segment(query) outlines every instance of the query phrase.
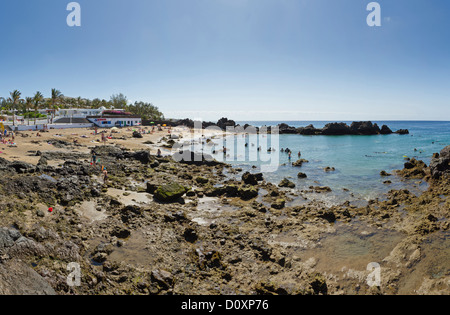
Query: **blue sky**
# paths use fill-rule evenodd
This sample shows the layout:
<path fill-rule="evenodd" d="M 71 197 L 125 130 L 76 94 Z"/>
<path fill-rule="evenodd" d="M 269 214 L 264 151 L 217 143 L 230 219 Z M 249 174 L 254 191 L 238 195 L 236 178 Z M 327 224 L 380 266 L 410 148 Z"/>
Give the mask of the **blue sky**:
<path fill-rule="evenodd" d="M 81 27 L 69 28 L 66 23 L 68 0 L 5 0 L 0 3 L 0 97 L 15 89 L 20 89 L 25 97 L 39 91 L 49 96 L 51 88 L 57 88 L 66 96 L 109 99 L 112 94 L 123 93 L 132 101 L 140 100 L 153 103 L 165 113 L 166 117 L 216 120 L 223 116 L 239 120 L 450 120 L 450 2 L 446 0 L 412 0 L 378 1 L 382 10 L 382 27 L 370 28 L 366 22 L 368 0 L 78 0 L 81 7 Z"/>

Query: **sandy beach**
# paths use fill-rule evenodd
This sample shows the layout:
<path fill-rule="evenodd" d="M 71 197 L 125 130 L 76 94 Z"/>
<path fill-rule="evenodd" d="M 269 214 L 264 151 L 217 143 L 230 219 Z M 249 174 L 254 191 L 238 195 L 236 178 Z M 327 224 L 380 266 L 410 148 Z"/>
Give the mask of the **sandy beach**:
<path fill-rule="evenodd" d="M 94 128 L 52 129 L 44 132 L 28 131 L 20 131 L 15 134 L 15 145 L 11 145 L 0 143 L 0 157 L 10 161 L 20 161 L 36 165 L 39 160 L 39 156 L 35 156 L 37 151 L 45 152 L 64 151 L 68 151 L 78 153 L 90 154 L 92 148 L 101 145 L 111 145 L 132 150 L 148 150 L 155 156 L 159 147 L 163 155 L 171 155 L 171 149 L 164 146 L 165 142 L 159 142 L 164 138 L 169 140 L 173 135 L 174 141 L 183 141 L 198 140 L 203 136 L 207 138 L 226 134 L 219 131 L 211 130 L 195 130 L 184 127 L 179 127 L 173 128 L 163 127 L 160 131 L 156 126 L 152 132 L 152 127 L 132 127 L 112 130 L 110 129 L 106 130 L 98 129 L 96 135 Z M 138 131 L 142 133 L 142 138 L 137 138 L 133 137 L 133 131 Z M 106 142 L 102 143 L 102 131 L 106 137 Z M 6 140 L 12 139 L 7 137 Z"/>

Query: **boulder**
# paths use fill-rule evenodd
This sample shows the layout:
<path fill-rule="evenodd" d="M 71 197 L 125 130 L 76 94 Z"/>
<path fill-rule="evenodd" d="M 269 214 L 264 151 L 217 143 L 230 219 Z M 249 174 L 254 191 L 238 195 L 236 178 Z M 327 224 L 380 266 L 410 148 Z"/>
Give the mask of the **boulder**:
<path fill-rule="evenodd" d="M 217 126 L 223 130 L 226 130 L 227 127 L 233 127 L 233 129 L 236 125 L 235 121 L 231 120 L 230 120 L 227 118 L 222 118 L 217 122 Z"/>
<path fill-rule="evenodd" d="M 184 195 L 189 189 L 177 183 L 173 182 L 166 185 L 160 186 L 157 188 L 154 194 L 155 199 L 156 199 L 162 202 L 174 202 L 176 201 Z"/>
<path fill-rule="evenodd" d="M 346 135 L 351 134 L 351 132 L 350 128 L 347 124 L 343 123 L 330 123 L 326 125 L 325 126 L 322 130 L 321 134 L 324 135 Z"/>
<path fill-rule="evenodd" d="M 387 134 L 392 134 L 393 132 L 387 125 L 384 125 L 381 127 L 380 134 L 386 135 Z"/>
<path fill-rule="evenodd" d="M 283 199 L 278 199 L 273 203 L 271 204 L 271 208 L 276 209 L 283 209 L 285 206 L 285 200 Z"/>
<path fill-rule="evenodd" d="M 399 171 L 397 171 L 397 174 L 406 178 L 416 178 L 420 179 L 424 178 L 427 174 L 427 165 L 422 161 L 414 158 L 409 161 L 407 161 L 404 165 L 404 169 Z"/>
<path fill-rule="evenodd" d="M 284 178 L 279 184 L 278 186 L 280 187 L 295 188 L 295 184 L 287 179 L 288 178 Z"/>
<path fill-rule="evenodd" d="M 430 170 L 432 178 L 437 179 L 441 178 L 441 177 L 450 175 L 450 146 L 446 146 L 440 153 L 441 154 L 435 154 L 432 159 L 430 163 Z"/>
<path fill-rule="evenodd" d="M 173 159 L 177 162 L 190 165 L 203 165 L 214 166 L 222 164 L 214 159 L 211 155 L 194 152 L 193 152 L 189 150 L 182 150 L 177 152 L 173 155 Z"/>
<path fill-rule="evenodd" d="M 284 123 L 278 125 L 279 130 L 279 134 L 297 134 L 298 132 L 297 128 L 293 127 L 290 126 Z"/>
<path fill-rule="evenodd" d="M 302 163 L 309 163 L 309 161 L 305 159 L 301 159 L 297 160 L 298 161 L 292 163 L 292 166 L 296 167 L 300 167 L 304 164 Z"/>
<path fill-rule="evenodd" d="M 371 121 L 368 121 L 364 122 L 353 122 L 350 127 L 351 133 L 351 134 L 360 135 L 373 135 L 380 134 L 380 129 L 376 123 L 374 125 Z"/>
<path fill-rule="evenodd" d="M 46 280 L 30 267 L 20 260 L 15 260 L 0 263 L 0 295 L 56 295 L 56 293 Z"/>
<path fill-rule="evenodd" d="M 249 173 L 251 172 L 247 172 L 243 174 L 242 179 L 243 180 L 245 184 L 253 185 L 257 185 L 258 183 L 258 181 L 262 181 L 263 179 L 263 175 L 262 173 L 254 174 Z"/>
<path fill-rule="evenodd" d="M 249 200 L 257 197 L 258 195 L 258 190 L 256 187 L 250 186 L 242 186 L 238 188 L 238 193 L 241 199 L 245 200 Z"/>
<path fill-rule="evenodd" d="M 311 124 L 305 127 L 298 128 L 297 133 L 298 133 L 302 135 L 315 135 L 320 133 L 321 131 L 321 130 L 316 128 Z"/>

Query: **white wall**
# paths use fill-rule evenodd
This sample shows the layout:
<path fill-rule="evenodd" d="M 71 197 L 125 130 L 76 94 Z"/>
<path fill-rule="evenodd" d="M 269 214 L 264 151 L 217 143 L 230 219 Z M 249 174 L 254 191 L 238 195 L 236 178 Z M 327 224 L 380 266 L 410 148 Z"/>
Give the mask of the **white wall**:
<path fill-rule="evenodd" d="M 95 125 L 93 124 L 79 123 L 75 123 L 73 124 L 57 124 L 50 125 L 52 124 L 47 124 L 48 129 L 60 129 L 79 128 L 87 128 L 92 127 Z M 15 130 L 18 131 L 26 131 L 33 130 L 31 131 L 42 130 L 43 128 L 43 124 L 39 124 L 37 125 L 29 125 L 31 126 L 23 125 L 15 126 Z M 11 124 L 9 128 L 14 128 Z"/>

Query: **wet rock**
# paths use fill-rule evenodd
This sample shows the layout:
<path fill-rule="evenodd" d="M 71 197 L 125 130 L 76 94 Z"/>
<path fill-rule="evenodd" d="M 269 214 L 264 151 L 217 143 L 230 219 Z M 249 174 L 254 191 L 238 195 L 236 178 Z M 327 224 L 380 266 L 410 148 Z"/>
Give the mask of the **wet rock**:
<path fill-rule="evenodd" d="M 327 210 L 318 216 L 324 219 L 330 223 L 334 223 L 336 221 L 336 217 L 335 213 L 331 210 Z"/>
<path fill-rule="evenodd" d="M 409 134 L 409 130 L 407 129 L 402 129 L 398 130 L 394 133 L 401 135 L 405 135 Z"/>
<path fill-rule="evenodd" d="M 278 186 L 280 187 L 295 188 L 295 184 L 287 179 L 288 178 L 284 178 L 279 184 Z"/>
<path fill-rule="evenodd" d="M 184 164 L 193 165 L 205 165 L 212 166 L 221 165 L 222 163 L 215 160 L 211 155 L 194 152 L 187 150 L 177 151 L 173 156 L 173 160 L 180 163 Z"/>
<path fill-rule="evenodd" d="M 260 173 L 256 174 L 252 174 L 249 172 L 247 172 L 243 174 L 242 179 L 243 180 L 245 184 L 253 185 L 257 185 L 258 183 L 258 181 L 262 181 L 263 179 L 263 175 Z"/>
<path fill-rule="evenodd" d="M 292 166 L 296 167 L 300 167 L 304 164 L 302 163 L 309 163 L 309 161 L 305 159 L 300 159 L 292 163 Z"/>
<path fill-rule="evenodd" d="M 315 191 L 316 192 L 320 193 L 321 192 L 330 192 L 333 190 L 330 187 L 326 186 L 310 186 L 309 188 Z"/>
<path fill-rule="evenodd" d="M 411 160 L 406 162 L 404 165 L 404 169 L 400 171 L 397 171 L 397 174 L 406 178 L 416 178 L 421 179 L 427 176 L 427 166 L 423 161 L 412 158 Z"/>
<path fill-rule="evenodd" d="M 324 168 L 324 171 L 327 172 L 331 172 L 335 171 L 335 168 L 334 167 L 330 167 L 328 166 Z"/>
<path fill-rule="evenodd" d="M 133 138 L 143 138 L 143 135 L 137 131 L 134 131 L 132 135 Z"/>
<path fill-rule="evenodd" d="M 256 187 L 250 186 L 242 186 L 238 188 L 238 193 L 241 199 L 245 200 L 249 200 L 257 197 L 258 195 L 258 190 Z"/>
<path fill-rule="evenodd" d="M 225 194 L 228 197 L 237 197 L 239 194 L 239 187 L 237 185 L 231 184 L 229 184 L 224 186 Z"/>
<path fill-rule="evenodd" d="M 307 178 L 307 175 L 305 173 L 299 172 L 297 175 L 298 178 Z"/>

